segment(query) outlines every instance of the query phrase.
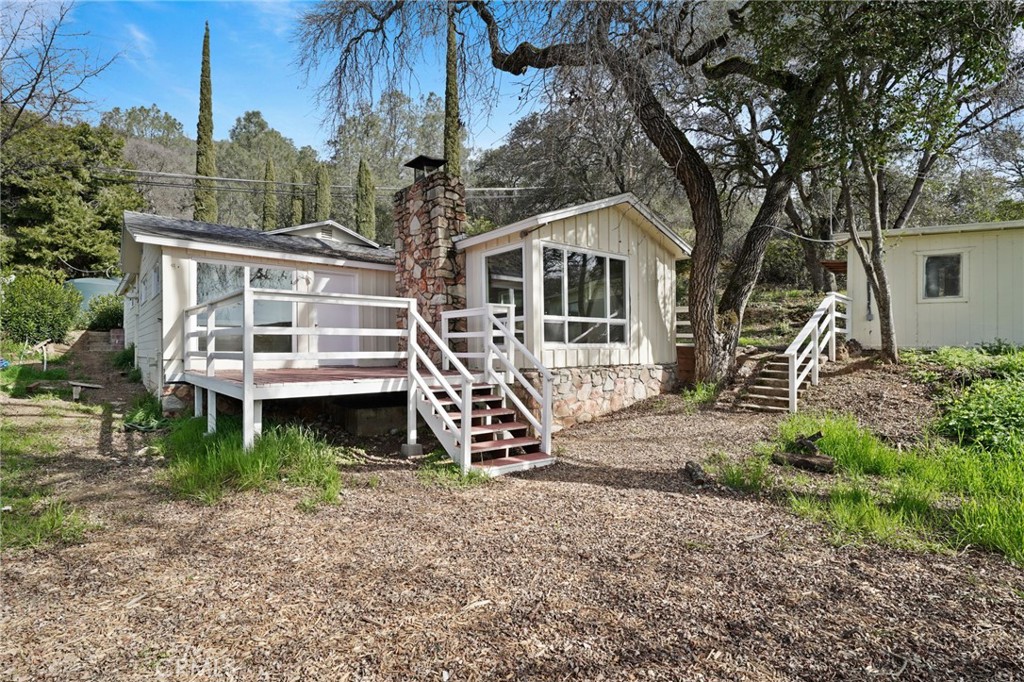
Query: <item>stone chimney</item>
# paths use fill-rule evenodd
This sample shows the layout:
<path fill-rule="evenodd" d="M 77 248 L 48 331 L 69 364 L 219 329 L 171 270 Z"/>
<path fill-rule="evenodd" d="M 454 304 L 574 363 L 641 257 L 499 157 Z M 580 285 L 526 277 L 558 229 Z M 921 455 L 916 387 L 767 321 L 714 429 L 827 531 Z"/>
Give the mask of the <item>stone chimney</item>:
<path fill-rule="evenodd" d="M 415 169 L 416 179 L 412 185 L 396 193 L 394 200 L 394 244 L 396 255 L 396 296 L 416 299 L 419 313 L 436 332 L 441 333 L 441 313 L 448 310 L 466 308 L 465 254 L 455 251 L 453 238 L 466 233 L 465 187 L 461 180 L 443 170 L 444 161 L 421 156 L 405 165 Z M 419 337 L 421 345 L 435 361 L 439 361 L 437 350 L 421 332 Z M 406 326 L 406 313 L 400 312 L 398 322 L 400 329 Z"/>

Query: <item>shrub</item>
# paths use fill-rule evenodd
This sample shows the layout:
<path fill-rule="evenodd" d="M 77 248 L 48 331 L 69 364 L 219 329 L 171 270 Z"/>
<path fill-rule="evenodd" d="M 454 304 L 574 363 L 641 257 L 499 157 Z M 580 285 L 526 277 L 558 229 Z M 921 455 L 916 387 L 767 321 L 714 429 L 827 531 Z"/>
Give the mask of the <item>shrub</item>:
<path fill-rule="evenodd" d="M 135 344 L 129 344 L 127 347 L 120 351 L 115 352 L 112 361 L 113 366 L 117 369 L 123 371 L 128 371 L 134 368 L 135 356 Z"/>
<path fill-rule="evenodd" d="M 758 283 L 768 285 L 801 288 L 809 288 L 809 278 L 802 248 L 796 239 L 780 238 L 771 240 L 766 249 Z"/>
<path fill-rule="evenodd" d="M 91 299 L 85 314 L 87 329 L 94 331 L 108 331 L 112 329 L 118 329 L 123 327 L 123 297 L 116 294 L 104 294 Z"/>
<path fill-rule="evenodd" d="M 77 318 L 82 299 L 78 292 L 43 274 L 31 273 L 16 276 L 14 280 L 3 287 L 0 299 L 0 328 L 8 338 L 33 344 L 48 339 L 57 342 L 63 341 Z"/>
<path fill-rule="evenodd" d="M 944 413 L 937 424 L 941 433 L 953 437 L 966 444 L 976 444 L 991 450 L 1024 450 L 1024 377 L 1005 380 L 988 379 L 975 382 L 959 393 L 946 400 L 944 404 Z"/>

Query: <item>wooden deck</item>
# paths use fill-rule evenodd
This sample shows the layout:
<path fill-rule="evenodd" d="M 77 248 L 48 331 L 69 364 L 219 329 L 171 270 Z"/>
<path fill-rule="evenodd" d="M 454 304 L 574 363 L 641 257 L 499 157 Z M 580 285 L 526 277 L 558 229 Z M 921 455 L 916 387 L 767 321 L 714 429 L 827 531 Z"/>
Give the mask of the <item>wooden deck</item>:
<path fill-rule="evenodd" d="M 403 392 L 408 390 L 408 369 L 396 367 L 323 367 L 299 369 L 259 369 L 254 371 L 254 400 L 285 398 L 367 394 L 387 392 Z M 201 372 L 190 371 L 185 374 L 185 380 L 197 386 L 235 397 L 241 398 L 243 386 L 242 372 L 237 370 L 220 370 L 213 377 Z M 428 373 L 422 372 L 429 385 L 437 382 Z M 442 372 L 446 375 L 457 376 L 454 372 Z"/>

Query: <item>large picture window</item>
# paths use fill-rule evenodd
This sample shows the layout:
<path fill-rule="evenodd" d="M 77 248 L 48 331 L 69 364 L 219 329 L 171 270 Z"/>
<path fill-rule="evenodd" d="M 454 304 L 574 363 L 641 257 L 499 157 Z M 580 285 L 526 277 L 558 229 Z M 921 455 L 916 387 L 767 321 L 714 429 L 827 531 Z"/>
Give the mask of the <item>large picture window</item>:
<path fill-rule="evenodd" d="M 196 272 L 196 302 L 200 303 L 220 297 L 242 288 L 244 272 L 243 266 L 216 263 L 198 262 Z M 275 326 L 288 327 L 293 326 L 293 304 L 279 301 L 255 301 L 254 306 L 254 325 L 259 326 Z M 293 290 L 295 278 L 294 271 L 274 268 L 250 268 L 250 285 L 255 288 Z M 292 352 L 292 336 L 256 335 L 254 339 L 255 352 Z M 216 321 L 218 327 L 240 327 L 242 319 L 242 305 L 238 303 L 217 310 Z M 242 350 L 241 335 L 217 338 L 217 350 Z M 198 322 L 200 327 L 206 324 L 206 315 L 200 315 Z M 204 345 L 205 339 L 200 339 L 201 350 L 205 350 Z"/>
<path fill-rule="evenodd" d="M 523 340 L 523 326 L 525 310 L 523 263 L 523 252 L 521 248 L 514 249 L 486 256 L 485 262 L 487 289 L 487 302 L 498 304 L 512 304 L 515 308 L 515 316 L 514 325 L 517 338 Z"/>
<path fill-rule="evenodd" d="M 543 247 L 544 273 L 544 341 L 550 343 L 585 344 L 624 344 L 627 339 L 627 297 L 625 260 L 591 253 L 556 247 Z"/>

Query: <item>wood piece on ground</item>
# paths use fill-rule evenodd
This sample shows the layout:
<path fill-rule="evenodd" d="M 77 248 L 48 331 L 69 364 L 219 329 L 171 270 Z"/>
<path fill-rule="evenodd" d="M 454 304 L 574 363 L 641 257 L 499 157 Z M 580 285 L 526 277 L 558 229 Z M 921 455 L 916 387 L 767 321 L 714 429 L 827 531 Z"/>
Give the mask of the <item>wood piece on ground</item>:
<path fill-rule="evenodd" d="M 833 473 L 835 468 L 835 463 L 833 459 L 825 455 L 817 454 L 791 453 L 785 452 L 777 452 L 772 455 L 772 461 L 777 464 L 794 466 L 794 467 L 821 473 Z"/>
<path fill-rule="evenodd" d="M 73 401 L 79 401 L 82 389 L 104 389 L 102 385 L 86 383 L 87 382 L 69 381 L 69 385 L 71 385 L 73 393 Z"/>

